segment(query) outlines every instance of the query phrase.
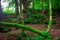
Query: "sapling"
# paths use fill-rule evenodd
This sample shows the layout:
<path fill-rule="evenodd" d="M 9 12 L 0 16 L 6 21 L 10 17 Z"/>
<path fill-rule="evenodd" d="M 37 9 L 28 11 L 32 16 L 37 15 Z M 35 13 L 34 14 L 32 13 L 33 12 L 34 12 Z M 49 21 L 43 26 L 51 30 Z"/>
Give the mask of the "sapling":
<path fill-rule="evenodd" d="M 49 8 L 50 18 L 47 31 L 50 31 L 52 24 L 52 7 L 51 0 L 49 0 Z"/>

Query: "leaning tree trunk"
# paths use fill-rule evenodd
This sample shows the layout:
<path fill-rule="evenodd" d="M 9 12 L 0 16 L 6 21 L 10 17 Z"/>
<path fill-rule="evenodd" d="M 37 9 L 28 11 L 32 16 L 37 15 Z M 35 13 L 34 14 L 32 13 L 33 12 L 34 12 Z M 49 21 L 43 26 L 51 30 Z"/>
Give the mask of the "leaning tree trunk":
<path fill-rule="evenodd" d="M 49 0 L 49 8 L 50 18 L 47 31 L 50 31 L 52 24 L 52 9 L 51 0 Z"/>

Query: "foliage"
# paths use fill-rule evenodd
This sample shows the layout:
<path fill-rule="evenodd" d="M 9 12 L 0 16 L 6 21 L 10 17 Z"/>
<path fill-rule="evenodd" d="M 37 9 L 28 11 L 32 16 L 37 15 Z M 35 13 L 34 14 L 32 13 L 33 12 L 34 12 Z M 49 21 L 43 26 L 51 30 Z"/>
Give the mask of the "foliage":
<path fill-rule="evenodd" d="M 8 14 L 14 14 L 15 10 L 14 0 L 2 0 L 3 3 L 2 4 L 3 6 L 2 5 L 3 9 L 2 7 L 3 11 L 2 9 L 3 13 Z M 4 2 L 5 3 L 5 1 L 7 6 L 6 6 L 3 4 Z"/>
<path fill-rule="evenodd" d="M 44 19 L 45 20 L 44 16 L 45 18 L 44 14 L 38 13 L 34 13 L 37 11 L 32 11 L 33 9 L 32 8 L 34 7 L 34 10 L 42 10 L 42 12 L 45 10 L 49 11 L 47 10 L 49 10 L 49 6 L 48 0 L 35 0 L 33 4 L 32 2 L 31 0 L 32 5 L 31 3 L 31 6 L 29 3 L 30 8 L 29 6 L 29 10 L 32 9 L 31 12 L 29 13 L 32 13 L 27 15 L 27 20 L 26 18 L 25 23 L 29 23 L 34 24 L 39 23 L 43 23 Z M 14 25 L 16 24 L 9 24 L 8 22 L 8 26 L 14 26 L 26 29 L 36 33 L 37 31 L 40 35 L 41 32 L 42 35 L 41 36 L 37 36 L 32 38 L 33 37 L 26 37 L 26 40 L 33 40 L 31 39 L 35 40 L 39 40 L 42 39 L 40 40 L 44 40 L 48 35 L 49 38 L 46 39 L 49 40 L 50 37 L 50 36 L 47 32 L 43 31 L 36 30 L 33 28 L 31 28 L 28 26 L 18 24 Z M 52 4 L 53 5 L 49 5 L 52 6 L 52 7 L 50 11 L 51 15 L 52 14 L 51 11 L 53 9 L 55 9 L 57 10 L 53 10 L 53 18 L 55 18 L 57 13 L 60 13 L 59 12 L 57 9 L 59 9 L 60 9 L 60 0 L 51 0 Z M 14 14 L 15 10 L 11 9 L 8 9 L 12 7 L 15 8 L 14 4 L 14 0 L 10 0 L 9 6 L 3 9 L 3 12 L 6 14 Z M 56 22 L 56 20 L 52 19 L 54 20 L 51 20 L 49 21 L 53 23 L 51 24 L 55 24 Z M 50 14 L 47 14 L 47 15 L 47 19 L 49 19 L 48 17 L 51 16 Z M 48 24 L 49 20 L 48 20 L 47 21 L 46 19 L 45 24 Z M 10 22 L 13 21 L 11 20 L 13 19 L 6 19 Z M 0 30 L 4 31 L 5 30 L 1 30 L 5 28 L 1 27 Z M 7 25 L 7 23 L 4 24 L 3 22 L 2 24 L 6 25 L 5 24 Z M 25 6 L 23 10 L 26 8 Z M 56 13 L 55 15 L 55 11 L 57 11 Z M 14 20 L 17 21 L 15 19 L 12 20 Z M 57 14 L 59 15 L 60 15 L 60 14 Z M 21 1 L 22 1 L 23 0 L 21 0 Z M 0 24 L 1 24 L 2 23 L 0 23 Z M 24 27 L 21 27 L 22 26 Z M 19 37 L 20 37 L 20 36 L 19 35 Z M 21 37 L 22 37 L 22 36 L 21 35 Z M 20 40 L 20 39 L 19 38 L 19 40 Z M 59 40 L 59 39 L 58 38 L 58 40 Z M 39 38 L 40 38 L 40 39 L 39 39 Z"/>
<path fill-rule="evenodd" d="M 0 32 L 5 33 L 10 31 L 10 29 L 8 27 L 0 26 Z"/>
<path fill-rule="evenodd" d="M 37 9 L 41 10 L 45 10 L 49 8 L 48 6 L 49 6 L 48 0 L 35 0 L 34 3 L 34 8 Z M 60 0 L 56 0 L 55 2 L 55 0 L 51 0 L 52 2 L 52 8 L 55 9 L 59 8 L 60 6 Z"/>
<path fill-rule="evenodd" d="M 56 20 L 52 20 L 52 24 L 56 24 Z M 45 24 L 48 24 L 49 20 L 47 20 L 46 19 Z"/>
<path fill-rule="evenodd" d="M 28 15 L 27 16 L 27 20 L 25 20 L 25 23 L 30 23 L 34 24 L 38 23 L 42 23 L 42 22 L 44 19 L 44 15 L 40 13 L 33 13 Z"/>
<path fill-rule="evenodd" d="M 59 40 L 60 40 L 60 36 L 56 39 Z"/>
<path fill-rule="evenodd" d="M 13 11 L 14 7 L 13 9 L 11 8 L 4 8 L 3 11 L 4 14 L 14 14 L 14 9 Z"/>
<path fill-rule="evenodd" d="M 48 10 L 49 6 L 48 8 L 49 5 L 48 0 L 35 0 L 34 3 L 34 9 L 37 10 Z M 56 9 L 60 8 L 60 0 L 51 0 L 52 2 L 52 9 Z M 15 9 L 14 0 L 6 0 L 9 1 L 9 6 L 8 4 L 9 8 L 11 7 L 14 7 Z M 33 2 L 32 1 L 28 2 L 30 3 L 29 6 L 30 10 L 33 6 Z M 7 11 L 8 12 L 5 11 L 5 12 L 9 14 L 9 13 L 13 13 L 15 12 Z M 3 9 L 5 9 L 4 7 Z M 5 1 L 4 0 L 4 2 L 5 2 Z M 32 7 L 31 8 L 31 6 L 32 6 Z M 12 9 L 12 11 L 13 11 L 13 10 Z M 3 11 L 3 12 L 4 12 L 4 11 Z"/>
<path fill-rule="evenodd" d="M 39 0 L 35 0 L 34 4 L 34 8 L 40 10 L 38 9 L 42 10 L 46 10 L 48 7 L 48 1 L 47 0 L 43 1 Z"/>
<path fill-rule="evenodd" d="M 55 9 L 59 8 L 60 6 L 60 0 L 51 0 L 52 2 L 52 8 Z"/>
<path fill-rule="evenodd" d="M 7 17 L 6 22 L 15 22 L 13 23 L 17 22 L 17 18 L 8 18 Z"/>
<path fill-rule="evenodd" d="M 42 32 L 41 33 L 44 35 L 45 34 L 45 36 L 42 36 L 40 35 L 40 36 L 35 35 L 35 36 L 28 36 L 28 34 L 26 35 L 25 33 L 24 35 L 23 34 L 20 34 L 17 36 L 18 37 L 18 40 L 21 40 L 22 38 L 25 38 L 25 40 L 44 40 L 45 38 L 46 40 L 51 40 L 52 38 L 51 35 L 49 34 L 47 32 L 42 30 Z M 48 37 L 45 37 L 48 36 Z M 23 36 L 22 35 L 23 35 Z M 24 36 L 25 35 L 25 36 Z"/>

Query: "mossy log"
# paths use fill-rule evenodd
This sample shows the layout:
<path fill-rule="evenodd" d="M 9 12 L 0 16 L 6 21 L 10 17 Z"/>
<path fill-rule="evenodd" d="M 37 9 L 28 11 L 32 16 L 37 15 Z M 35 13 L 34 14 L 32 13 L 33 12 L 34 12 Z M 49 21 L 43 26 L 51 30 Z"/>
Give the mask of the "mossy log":
<path fill-rule="evenodd" d="M 16 24 L 16 23 L 10 23 L 10 22 L 0 22 L 0 26 L 17 27 L 17 28 L 21 28 L 25 30 L 29 30 L 30 31 L 38 34 L 42 36 L 45 36 L 44 34 L 47 33 L 46 31 L 44 32 L 42 30 L 39 30 L 30 26 L 27 26 L 28 25 Z M 47 36 L 47 35 L 46 36 Z"/>

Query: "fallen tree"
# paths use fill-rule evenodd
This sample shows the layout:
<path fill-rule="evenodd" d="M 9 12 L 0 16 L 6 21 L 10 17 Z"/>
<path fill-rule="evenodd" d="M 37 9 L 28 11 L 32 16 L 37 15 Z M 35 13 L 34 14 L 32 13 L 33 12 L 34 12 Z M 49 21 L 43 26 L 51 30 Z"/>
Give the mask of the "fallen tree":
<path fill-rule="evenodd" d="M 48 32 L 40 30 L 37 29 L 26 25 L 19 24 L 8 22 L 0 22 L 0 26 L 4 26 L 13 27 L 22 28 L 20 29 L 28 30 L 35 33 L 39 34 L 39 35 L 48 37 L 47 33 L 48 35 L 49 33 Z"/>

